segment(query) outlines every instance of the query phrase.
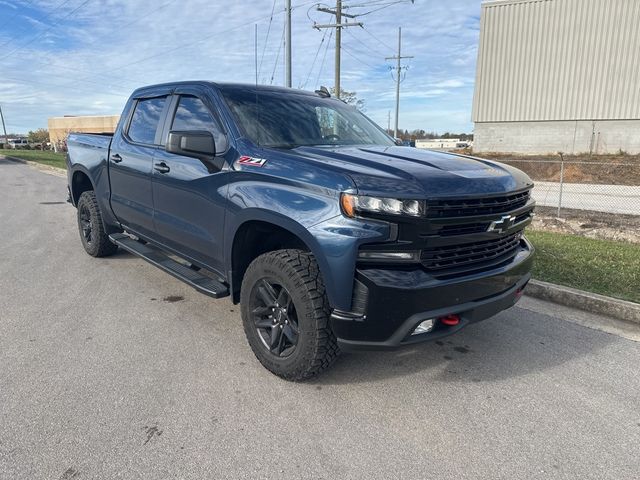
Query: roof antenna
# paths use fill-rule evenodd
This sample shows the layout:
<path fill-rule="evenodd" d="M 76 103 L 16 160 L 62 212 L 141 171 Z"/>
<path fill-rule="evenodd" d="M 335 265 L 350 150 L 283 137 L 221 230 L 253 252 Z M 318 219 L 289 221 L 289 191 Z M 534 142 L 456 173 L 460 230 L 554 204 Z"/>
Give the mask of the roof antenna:
<path fill-rule="evenodd" d="M 315 89 L 315 93 L 324 98 L 328 98 L 332 96 L 331 95 L 329 91 L 326 86 L 321 86 L 320 89 L 316 90 Z"/>
<path fill-rule="evenodd" d="M 258 144 L 258 146 L 261 146 L 260 137 L 260 111 L 258 101 L 258 27 L 257 22 L 254 26 L 254 45 L 255 67 L 255 105 L 257 118 L 256 127 L 256 133 Z"/>
<path fill-rule="evenodd" d="M 255 82 L 257 88 L 258 82 L 258 27 L 257 22 L 254 26 L 254 46 L 255 68 Z"/>

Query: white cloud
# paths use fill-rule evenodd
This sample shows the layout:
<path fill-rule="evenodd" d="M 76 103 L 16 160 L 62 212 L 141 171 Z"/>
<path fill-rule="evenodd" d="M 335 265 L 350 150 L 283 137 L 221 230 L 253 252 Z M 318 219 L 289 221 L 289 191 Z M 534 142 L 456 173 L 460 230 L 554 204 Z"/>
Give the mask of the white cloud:
<path fill-rule="evenodd" d="M 269 28 L 272 0 L 255 0 L 243 2 L 212 2 L 205 0 L 147 2 L 142 0 L 114 0 L 82 4 L 82 0 L 72 0 L 57 10 L 58 0 L 42 0 L 20 4 L 13 22 L 0 33 L 0 84 L 0 98 L 10 131 L 22 132 L 46 125 L 47 117 L 68 114 L 119 113 L 130 92 L 141 85 L 184 79 L 204 79 L 253 83 L 254 79 L 254 23 L 258 24 L 258 59 L 262 66 L 259 77 L 261 82 L 283 84 L 283 50 L 280 44 L 284 24 L 283 1 L 276 0 L 276 9 Z M 410 67 L 402 84 L 401 126 L 408 128 L 426 128 L 425 123 L 436 121 L 433 112 L 450 112 L 446 104 L 470 110 L 477 38 L 476 17 L 479 13 L 479 0 L 460 0 L 454 3 L 434 0 L 418 0 L 415 4 L 398 5 L 361 17 L 366 29 L 354 27 L 342 39 L 348 53 L 342 56 L 342 87 L 359 93 L 366 103 L 368 115 L 385 126 L 388 110 L 394 108 L 395 89 L 385 57 L 393 55 L 397 39 L 397 25 L 403 25 L 403 51 L 416 58 L 404 62 Z M 328 41 L 329 34 L 312 28 L 312 21 L 327 22 L 331 20 L 327 14 L 315 11 L 311 1 L 292 0 L 295 7 L 293 22 L 293 85 L 311 89 L 333 85 L 334 38 Z M 442 113 L 437 129 L 471 128 L 468 112 L 466 117 Z M 13 5 L 0 0 L 0 25 L 5 14 L 14 15 Z"/>

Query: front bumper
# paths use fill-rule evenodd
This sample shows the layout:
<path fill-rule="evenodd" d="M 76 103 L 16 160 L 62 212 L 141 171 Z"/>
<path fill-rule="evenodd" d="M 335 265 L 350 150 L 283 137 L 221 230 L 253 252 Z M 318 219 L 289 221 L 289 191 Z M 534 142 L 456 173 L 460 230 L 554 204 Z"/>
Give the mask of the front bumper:
<path fill-rule="evenodd" d="M 513 260 L 508 264 L 492 270 L 461 278 L 446 280 L 436 280 L 418 267 L 411 269 L 373 268 L 357 268 L 356 278 L 364 288 L 360 287 L 366 294 L 365 307 L 357 312 L 344 312 L 334 311 L 331 317 L 331 324 L 340 346 L 344 350 L 373 349 L 388 349 L 436 339 L 455 333 L 466 325 L 486 319 L 514 305 L 519 299 L 530 277 L 534 249 L 524 238 L 522 244 Z M 437 321 L 432 331 L 416 335 L 410 335 L 423 320 L 440 318 L 452 314 L 459 315 L 460 321 L 456 326 L 448 326 Z"/>

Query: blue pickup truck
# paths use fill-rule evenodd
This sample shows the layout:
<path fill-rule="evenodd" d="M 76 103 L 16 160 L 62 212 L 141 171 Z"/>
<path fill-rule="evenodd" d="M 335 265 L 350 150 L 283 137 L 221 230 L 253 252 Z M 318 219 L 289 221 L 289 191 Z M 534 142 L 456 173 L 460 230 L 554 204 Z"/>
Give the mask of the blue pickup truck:
<path fill-rule="evenodd" d="M 331 365 L 341 350 L 392 348 L 440 338 L 510 307 L 518 301 L 530 277 L 533 249 L 522 233 L 533 217 L 532 181 L 516 168 L 481 159 L 399 146 L 370 119 L 322 89 L 314 92 L 272 87 L 192 81 L 138 88 L 127 102 L 114 135 L 71 134 L 68 139 L 68 184 L 70 201 L 76 208 L 81 241 L 87 253 L 95 257 L 108 256 L 121 248 L 144 259 L 205 294 L 217 298 L 230 295 L 233 302 L 241 304 L 242 323 L 249 343 L 258 360 L 271 372 L 291 381 L 312 377 Z"/>

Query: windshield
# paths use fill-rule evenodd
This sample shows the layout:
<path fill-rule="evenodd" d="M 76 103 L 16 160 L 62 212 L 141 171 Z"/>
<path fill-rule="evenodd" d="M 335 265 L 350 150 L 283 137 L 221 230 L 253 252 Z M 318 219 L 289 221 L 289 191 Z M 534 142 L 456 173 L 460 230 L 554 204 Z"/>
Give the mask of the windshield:
<path fill-rule="evenodd" d="M 223 96 L 238 121 L 244 129 L 246 136 L 259 146 L 285 148 L 316 145 L 394 145 L 393 141 L 370 120 L 357 110 L 336 99 L 302 94 L 284 94 L 280 92 L 259 92 L 257 96 L 255 91 L 244 89 L 230 89 L 222 91 Z"/>

